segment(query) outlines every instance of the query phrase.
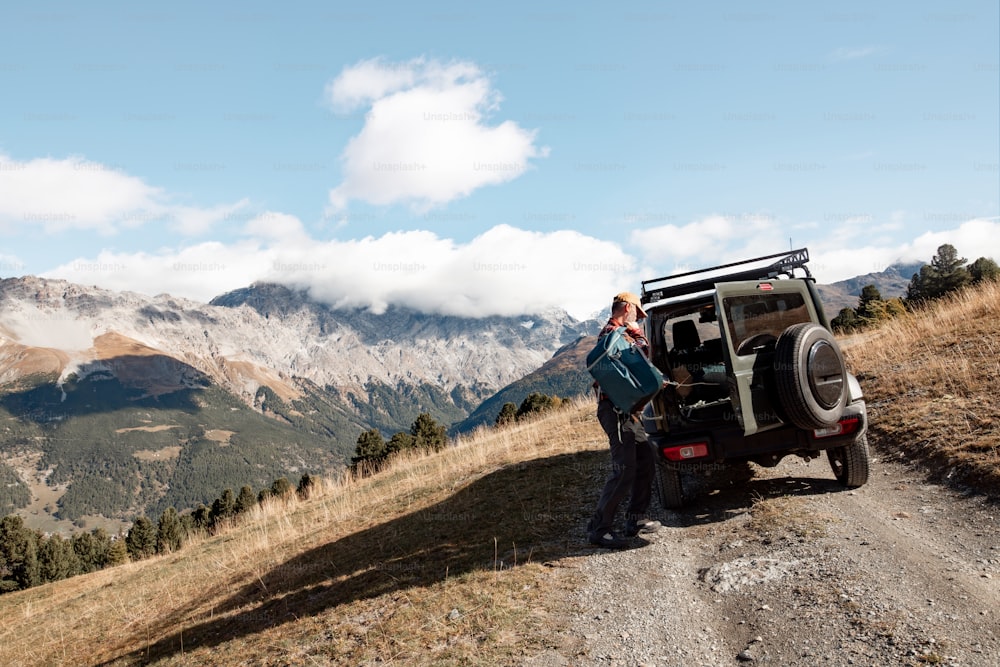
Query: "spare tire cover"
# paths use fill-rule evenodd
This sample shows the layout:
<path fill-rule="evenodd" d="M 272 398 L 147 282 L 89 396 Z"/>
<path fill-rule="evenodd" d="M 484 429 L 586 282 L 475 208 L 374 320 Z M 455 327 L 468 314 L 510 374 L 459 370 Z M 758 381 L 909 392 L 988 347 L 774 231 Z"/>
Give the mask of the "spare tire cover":
<path fill-rule="evenodd" d="M 804 430 L 826 427 L 836 423 L 843 413 L 848 397 L 847 371 L 843 356 L 835 338 L 826 328 L 814 323 L 800 323 L 788 327 L 779 337 L 775 347 L 774 365 L 775 381 L 779 402 L 792 423 Z"/>

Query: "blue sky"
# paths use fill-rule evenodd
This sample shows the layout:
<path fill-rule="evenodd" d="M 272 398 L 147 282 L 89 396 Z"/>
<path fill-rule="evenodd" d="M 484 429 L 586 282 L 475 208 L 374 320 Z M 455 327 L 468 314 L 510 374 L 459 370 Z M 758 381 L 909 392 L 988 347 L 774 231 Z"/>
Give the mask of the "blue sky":
<path fill-rule="evenodd" d="M 116 289 L 205 299 L 260 279 L 300 285 L 333 304 L 374 308 L 400 302 L 428 311 L 476 315 L 521 313 L 556 306 L 582 317 L 606 306 L 611 294 L 670 273 L 808 245 L 817 277 L 824 283 L 883 269 L 895 260 L 929 259 L 941 243 L 952 243 L 966 258 L 1000 257 L 1000 14 L 996 0 L 964 0 L 953 3 L 638 2 L 561 4 L 243 3 L 227 5 L 39 2 L 0 9 L 0 276 L 40 275 Z"/>

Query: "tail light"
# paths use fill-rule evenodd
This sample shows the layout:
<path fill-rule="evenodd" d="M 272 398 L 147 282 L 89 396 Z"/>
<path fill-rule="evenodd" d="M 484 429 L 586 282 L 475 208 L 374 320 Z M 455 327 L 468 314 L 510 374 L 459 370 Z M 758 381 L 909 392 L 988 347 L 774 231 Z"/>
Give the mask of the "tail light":
<path fill-rule="evenodd" d="M 841 420 L 832 426 L 813 430 L 815 438 L 823 438 L 837 436 L 850 435 L 860 430 L 861 424 L 861 420 L 856 417 L 850 417 Z"/>
<path fill-rule="evenodd" d="M 691 459 L 704 457 L 708 455 L 708 442 L 699 442 L 697 443 L 690 443 L 678 446 L 664 447 L 661 451 L 665 458 L 671 461 L 681 461 Z"/>

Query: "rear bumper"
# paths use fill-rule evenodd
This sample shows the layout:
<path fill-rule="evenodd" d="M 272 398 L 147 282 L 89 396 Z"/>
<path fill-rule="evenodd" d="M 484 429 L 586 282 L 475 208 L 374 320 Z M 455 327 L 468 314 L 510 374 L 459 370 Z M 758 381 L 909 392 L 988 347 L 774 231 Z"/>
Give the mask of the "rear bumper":
<path fill-rule="evenodd" d="M 808 455 L 847 445 L 862 437 L 867 431 L 868 424 L 866 404 L 862 399 L 849 404 L 840 420 L 841 432 L 834 428 L 825 433 L 809 430 L 787 425 L 746 436 L 735 422 L 714 425 L 710 428 L 690 430 L 675 433 L 659 432 L 650 433 L 648 437 L 662 459 L 681 464 L 715 462 L 727 460 L 753 460 L 777 463 L 785 454 Z M 707 453 L 703 456 L 684 458 L 693 452 L 697 454 L 703 451 Z"/>

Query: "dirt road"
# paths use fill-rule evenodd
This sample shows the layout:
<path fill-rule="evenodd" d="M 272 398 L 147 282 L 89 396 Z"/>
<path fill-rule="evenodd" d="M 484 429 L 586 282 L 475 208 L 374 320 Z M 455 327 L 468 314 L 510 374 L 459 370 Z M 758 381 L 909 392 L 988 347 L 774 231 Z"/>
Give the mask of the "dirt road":
<path fill-rule="evenodd" d="M 807 463 L 792 456 L 773 469 L 756 468 L 750 481 L 721 477 L 686 481 L 700 484 L 699 495 L 687 511 L 662 513 L 663 529 L 648 538 L 648 544 L 623 552 L 592 551 L 569 559 L 582 580 L 564 603 L 572 620 L 559 648 L 528 662 L 535 665 L 804 665 L 1000 665 L 1000 539 L 997 535 L 999 506 L 928 482 L 903 463 L 880 460 L 875 449 L 870 482 L 857 490 L 844 490 L 834 480 L 825 457 Z"/>

